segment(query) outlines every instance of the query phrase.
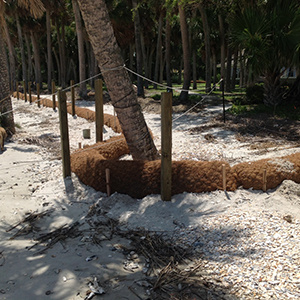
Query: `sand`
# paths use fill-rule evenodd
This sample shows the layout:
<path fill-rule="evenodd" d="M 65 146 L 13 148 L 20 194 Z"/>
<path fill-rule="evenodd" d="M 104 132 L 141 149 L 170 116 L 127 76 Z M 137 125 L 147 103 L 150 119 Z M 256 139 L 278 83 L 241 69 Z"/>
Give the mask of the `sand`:
<path fill-rule="evenodd" d="M 29 104 L 13 99 L 15 121 L 18 126 L 16 135 L 5 144 L 5 150 L 0 157 L 0 299 L 84 299 L 89 288 L 88 284 L 95 276 L 106 293 L 94 299 L 147 299 L 145 293 L 138 290 L 132 291 L 133 283 L 144 278 L 142 267 L 143 257 L 137 268 L 124 268 L 126 259 L 123 253 L 115 250 L 118 243 L 130 247 L 128 239 L 116 236 L 109 240 L 105 240 L 99 245 L 91 238 L 97 229 L 92 226 L 87 215 L 94 204 L 103 211 L 103 215 L 121 223 L 124 230 L 142 228 L 153 231 L 173 231 L 179 223 L 188 226 L 195 226 L 207 218 L 239 212 L 256 213 L 261 211 L 283 215 L 289 215 L 295 220 L 300 220 L 300 185 L 286 180 L 280 187 L 266 192 L 240 188 L 234 192 L 217 191 L 203 194 L 187 193 L 173 196 L 170 203 L 161 202 L 160 195 L 149 195 L 142 199 L 134 199 L 129 196 L 115 193 L 109 197 L 82 184 L 74 174 L 69 178 L 63 180 L 61 171 L 58 113 L 50 108 L 37 108 L 35 104 Z M 222 105 L 212 106 L 208 105 L 205 109 L 185 115 L 178 113 L 174 114 L 174 118 L 180 117 L 173 124 L 173 159 L 210 160 L 226 159 L 231 165 L 235 163 L 282 156 L 300 152 L 297 144 L 277 141 L 275 147 L 268 147 L 266 151 L 259 151 L 247 141 L 238 141 L 232 131 L 222 128 L 211 128 L 204 132 L 190 133 L 191 128 L 208 123 L 214 116 L 222 113 Z M 69 116 L 70 144 L 72 152 L 78 147 L 78 143 L 91 144 L 95 142 L 94 124 L 83 119 Z M 44 244 L 35 244 L 39 235 L 48 233 L 66 224 L 70 225 L 79 222 L 78 236 L 69 235 L 41 254 L 37 253 L 45 248 Z M 47 215 L 37 220 L 27 234 L 13 236 L 26 225 L 22 222 L 15 228 L 11 228 L 31 213 L 38 213 L 48 211 Z M 160 150 L 160 115 L 153 113 L 145 113 L 146 122 L 153 132 L 156 145 Z M 104 139 L 118 135 L 109 128 L 105 127 Z M 82 129 L 91 129 L 91 139 L 83 139 Z M 111 105 L 105 105 L 105 113 L 114 113 Z M 93 103 L 81 102 L 81 106 L 93 108 Z M 206 138 L 208 134 L 213 135 L 213 143 Z"/>

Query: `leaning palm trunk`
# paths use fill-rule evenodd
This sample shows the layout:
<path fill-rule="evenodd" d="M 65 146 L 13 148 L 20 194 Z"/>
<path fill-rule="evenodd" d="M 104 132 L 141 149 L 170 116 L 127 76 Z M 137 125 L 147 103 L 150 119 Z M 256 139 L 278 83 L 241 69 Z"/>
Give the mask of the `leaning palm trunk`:
<path fill-rule="evenodd" d="M 15 132 L 14 120 L 13 116 L 11 98 L 10 99 L 9 83 L 9 79 L 7 66 L 4 55 L 5 55 L 4 50 L 3 40 L 1 34 L 0 35 L 0 88 L 0 121 L 1 125 L 7 129 L 10 134 L 14 134 Z M 5 114 L 1 116 L 1 113 Z"/>
<path fill-rule="evenodd" d="M 104 0 L 95 1 L 91 0 L 78 0 L 89 38 L 108 90 L 109 91 L 112 103 L 117 113 L 125 137 L 131 153 L 134 159 L 145 159 L 152 160 L 156 158 L 158 153 L 146 124 L 139 104 L 127 71 L 123 68 L 124 62 L 120 50 L 117 44 Z"/>

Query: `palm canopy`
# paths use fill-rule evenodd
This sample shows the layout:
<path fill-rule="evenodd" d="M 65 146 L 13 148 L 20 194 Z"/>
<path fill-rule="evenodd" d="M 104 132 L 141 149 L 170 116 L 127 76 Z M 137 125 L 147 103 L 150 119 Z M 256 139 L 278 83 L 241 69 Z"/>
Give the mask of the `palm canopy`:
<path fill-rule="evenodd" d="M 248 6 L 241 12 L 235 15 L 230 19 L 231 29 L 231 43 L 245 50 L 245 54 L 248 62 L 249 73 L 254 76 L 262 75 L 265 79 L 265 92 L 266 90 L 265 104 L 276 105 L 281 101 L 280 88 L 280 78 L 285 70 L 295 65 L 297 61 L 296 59 L 299 54 L 300 38 L 300 6 L 298 0 L 269 0 L 257 6 Z"/>

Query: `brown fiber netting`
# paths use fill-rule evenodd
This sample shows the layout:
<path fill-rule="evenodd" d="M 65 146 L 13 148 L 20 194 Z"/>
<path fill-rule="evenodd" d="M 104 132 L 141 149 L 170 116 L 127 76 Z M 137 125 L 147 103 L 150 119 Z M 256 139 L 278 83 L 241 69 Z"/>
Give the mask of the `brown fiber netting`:
<path fill-rule="evenodd" d="M 240 163 L 232 167 L 227 162 L 219 161 L 206 162 L 200 161 L 172 161 L 172 195 L 184 192 L 193 192 L 197 193 L 213 191 L 219 189 L 223 189 L 223 180 L 222 169 L 224 164 L 226 171 L 226 190 L 233 191 L 238 187 L 251 188 L 259 190 L 263 188 L 263 174 L 266 169 L 266 185 L 267 189 L 275 188 L 287 179 L 300 183 L 300 153 L 294 154 L 282 157 L 269 159 L 264 159 L 257 161 Z M 117 192 L 130 195 L 135 198 L 141 198 L 147 195 L 160 193 L 160 178 L 161 174 L 160 169 L 161 163 L 159 160 L 155 161 L 134 161 L 118 160 L 122 155 L 129 154 L 129 150 L 124 136 L 120 135 L 107 141 L 98 143 L 92 146 L 87 146 L 74 152 L 71 156 L 71 169 L 79 178 L 83 183 L 90 186 L 99 191 L 106 192 L 106 179 L 105 170 L 109 168 L 111 176 L 110 181 L 111 192 Z M 113 129 L 117 132 L 122 132 L 120 125 L 116 117 L 105 114 L 104 119 L 105 124 Z M 95 121 L 95 112 L 88 109 L 76 107 L 76 114 L 91 121 Z M 41 101 L 44 106 L 52 107 L 52 101 L 49 99 Z M 71 106 L 68 106 L 68 112 L 71 113 Z M 24 99 L 24 95 L 20 94 L 20 99 Z M 36 97 L 33 97 L 34 101 L 36 101 Z"/>

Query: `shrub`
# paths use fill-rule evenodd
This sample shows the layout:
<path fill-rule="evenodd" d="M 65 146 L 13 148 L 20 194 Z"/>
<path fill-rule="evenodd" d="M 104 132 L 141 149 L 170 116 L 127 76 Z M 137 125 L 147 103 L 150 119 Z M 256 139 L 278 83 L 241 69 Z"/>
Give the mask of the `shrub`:
<path fill-rule="evenodd" d="M 246 87 L 246 91 L 245 104 L 259 104 L 263 102 L 264 96 L 264 88 L 262 84 L 257 84 Z"/>

